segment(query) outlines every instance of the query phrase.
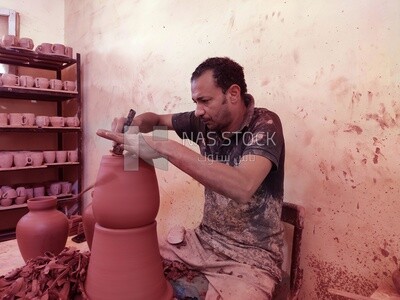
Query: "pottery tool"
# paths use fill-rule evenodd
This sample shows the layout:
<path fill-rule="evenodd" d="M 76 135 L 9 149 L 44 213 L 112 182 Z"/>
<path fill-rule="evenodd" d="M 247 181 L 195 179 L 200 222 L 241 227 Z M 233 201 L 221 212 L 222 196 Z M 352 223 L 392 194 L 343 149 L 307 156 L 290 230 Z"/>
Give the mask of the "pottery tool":
<path fill-rule="evenodd" d="M 84 194 L 93 188 L 95 188 L 93 187 L 97 184 L 95 183 L 93 183 L 76 195 L 73 196 L 73 198 L 79 200 L 83 195 Z"/>
<path fill-rule="evenodd" d="M 77 200 L 81 200 L 82 195 L 89 191 L 95 187 L 109 182 L 115 179 L 115 178 L 112 174 L 108 174 L 95 182 L 91 184 L 76 195 L 74 195 L 72 199 Z M 74 242 L 79 243 L 86 241 L 86 238 L 84 232 L 78 234 L 74 237 L 72 239 Z M 66 212 L 66 213 L 68 217 L 67 210 Z"/>
<path fill-rule="evenodd" d="M 135 117 L 136 111 L 132 109 L 130 109 L 130 110 L 127 117 L 123 127 L 122 129 L 122 133 L 125 133 L 128 129 L 132 122 L 134 117 Z M 122 155 L 124 150 L 121 144 L 115 144 L 112 149 L 111 152 L 116 155 Z"/>
<path fill-rule="evenodd" d="M 111 181 L 115 179 L 116 178 L 112 175 L 114 174 L 109 174 L 105 176 L 91 184 L 80 192 L 72 197 L 73 199 L 80 200 L 81 196 L 90 190 L 97 186 L 102 185 Z"/>

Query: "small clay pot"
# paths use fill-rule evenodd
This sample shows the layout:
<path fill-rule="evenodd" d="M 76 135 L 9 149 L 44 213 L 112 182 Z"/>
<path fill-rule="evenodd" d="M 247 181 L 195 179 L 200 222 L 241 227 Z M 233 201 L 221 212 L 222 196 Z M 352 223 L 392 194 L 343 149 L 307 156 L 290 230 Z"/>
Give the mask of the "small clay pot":
<path fill-rule="evenodd" d="M 2 198 L 0 201 L 0 205 L 3 206 L 8 206 L 12 205 L 13 201 L 13 199 L 11 198 Z"/>
<path fill-rule="evenodd" d="M 16 205 L 24 204 L 26 202 L 27 198 L 26 194 L 25 196 L 18 196 L 17 199 L 16 197 L 14 201 Z"/>

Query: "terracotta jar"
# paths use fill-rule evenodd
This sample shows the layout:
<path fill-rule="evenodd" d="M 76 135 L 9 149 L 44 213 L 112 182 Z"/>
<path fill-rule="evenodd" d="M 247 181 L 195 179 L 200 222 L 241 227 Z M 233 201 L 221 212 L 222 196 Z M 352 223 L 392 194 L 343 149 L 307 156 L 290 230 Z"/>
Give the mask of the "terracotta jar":
<path fill-rule="evenodd" d="M 118 229 L 131 228 L 143 226 L 150 224 L 155 220 L 159 207 L 159 192 L 157 179 L 154 167 L 148 164 L 141 159 L 135 159 L 138 163 L 138 168 L 135 170 L 130 170 L 125 167 L 131 158 L 128 156 L 122 156 L 106 155 L 102 157 L 93 194 L 93 213 L 98 224 L 104 227 Z"/>
<path fill-rule="evenodd" d="M 29 199 L 27 202 L 29 212 L 22 217 L 18 222 L 16 228 L 16 235 L 18 246 L 22 256 L 25 261 L 32 258 L 43 255 L 46 252 L 50 252 L 57 256 L 64 248 L 68 237 L 69 225 L 67 216 L 56 209 L 57 203 L 57 198 L 54 196 L 44 196 Z"/>
<path fill-rule="evenodd" d="M 83 228 L 87 243 L 89 247 L 90 250 L 92 246 L 95 224 L 96 222 L 94 218 L 93 212 L 92 203 L 87 206 L 83 212 L 82 218 L 83 224 Z"/>

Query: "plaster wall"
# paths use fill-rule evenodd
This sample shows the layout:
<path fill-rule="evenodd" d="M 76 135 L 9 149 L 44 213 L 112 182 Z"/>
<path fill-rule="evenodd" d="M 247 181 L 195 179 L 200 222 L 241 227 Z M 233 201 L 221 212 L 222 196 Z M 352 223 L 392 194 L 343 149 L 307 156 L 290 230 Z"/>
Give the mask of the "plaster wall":
<path fill-rule="evenodd" d="M 302 299 L 329 299 L 328 286 L 367 295 L 381 282 L 386 280 L 399 261 L 399 190 L 400 182 L 399 149 L 400 95 L 399 85 L 400 5 L 398 1 L 266 1 L 89 1 L 67 0 L 66 5 L 65 40 L 83 54 L 83 69 L 85 109 L 85 135 L 86 149 L 85 180 L 94 181 L 101 156 L 109 151 L 110 143 L 97 137 L 95 133 L 98 128 L 108 128 L 114 116 L 125 116 L 131 107 L 139 113 L 147 111 L 169 113 L 192 109 L 189 80 L 191 73 L 200 62 L 211 56 L 229 56 L 244 65 L 249 91 L 254 95 L 257 105 L 276 111 L 283 120 L 287 146 L 286 177 L 286 201 L 302 204 L 307 211 L 302 257 L 304 276 Z M 202 186 L 169 164 L 168 170 L 158 170 L 161 198 L 161 207 L 158 217 L 160 235 L 165 234 L 169 226 L 180 223 L 193 228 L 200 220 L 202 209 Z"/>
<path fill-rule="evenodd" d="M 0 7 L 8 9 L 15 10 L 19 15 L 18 19 L 17 34 L 20 38 L 24 37 L 28 37 L 32 39 L 34 43 L 34 49 L 43 42 L 56 43 L 63 43 L 64 39 L 64 0 L 47 1 L 45 0 L 32 1 L 20 0 L 16 1 L 10 0 L 0 0 Z M 50 109 L 54 106 L 48 103 L 22 101 L 17 102 L 12 100 L 8 101 L 3 100 L 3 104 L 0 108 L 0 112 L 24 112 L 29 111 L 33 113 L 42 112 L 54 113 L 54 109 Z M 36 77 L 42 76 L 49 78 L 55 78 L 55 72 L 31 68 L 18 67 L 18 69 L 11 67 L 10 69 L 5 65 L 0 65 L 0 73 L 6 72 L 14 73 L 18 75 L 30 75 Z M 1 36 L 8 32 L 8 18 L 5 16 L 0 16 L 0 32 Z"/>
<path fill-rule="evenodd" d="M 0 0 L 0 7 L 14 10 L 19 13 L 19 37 L 29 37 L 33 39 L 35 46 L 36 46 L 44 42 L 55 43 L 62 43 L 64 40 L 64 0 L 56 0 L 52 1 L 44 0 L 37 0 L 33 1 L 25 0 Z"/>
<path fill-rule="evenodd" d="M 35 48 L 43 42 L 56 43 L 63 43 L 64 39 L 64 0 L 47 1 L 45 0 L 32 1 L 22 0 L 15 1 L 11 0 L 0 0 L 0 7 L 8 9 L 15 10 L 19 15 L 18 19 L 17 34 L 20 37 L 27 37 L 32 38 Z M 37 69 L 20 67 L 16 70 L 12 68 L 9 71 L 7 66 L 0 66 L 0 73 L 5 72 L 17 73 L 20 75 L 27 75 L 49 77 L 54 76 L 53 72 Z M 8 18 L 5 16 L 0 16 L 0 32 L 1 36 L 8 32 Z M 9 106 L 13 106 L 12 101 L 6 105 Z M 5 110 L 4 106 L 1 110 Z"/>
<path fill-rule="evenodd" d="M 284 126 L 287 154 L 285 192 L 286 201 L 302 204 L 307 210 L 302 249 L 302 265 L 305 270 L 301 299 L 332 299 L 325 288 L 331 287 L 367 295 L 381 282 L 389 280 L 390 273 L 398 263 L 400 253 L 399 232 L 400 141 L 400 76 L 398 46 L 400 42 L 400 3 L 396 0 L 372 1 L 310 1 L 226 1 L 157 1 L 65 0 L 65 32 L 59 11 L 63 9 L 62 1 L 37 1 L 3 1 L 0 5 L 19 11 L 27 20 L 26 28 L 21 17 L 21 35 L 31 36 L 37 44 L 47 41 L 61 41 L 65 34 L 65 42 L 82 54 L 85 145 L 85 184 L 95 180 L 100 159 L 110 148 L 110 143 L 97 137 L 95 133 L 98 128 L 108 128 L 114 116 L 126 115 L 130 107 L 141 113 L 147 111 L 170 113 L 193 109 L 190 92 L 189 77 L 196 66 L 209 56 L 229 56 L 244 66 L 249 91 L 255 96 L 257 106 L 269 108 L 280 115 Z M 194 227 L 200 221 L 202 210 L 202 186 L 169 164 L 167 170 L 158 170 L 161 199 L 158 230 L 162 236 L 173 223 Z"/>

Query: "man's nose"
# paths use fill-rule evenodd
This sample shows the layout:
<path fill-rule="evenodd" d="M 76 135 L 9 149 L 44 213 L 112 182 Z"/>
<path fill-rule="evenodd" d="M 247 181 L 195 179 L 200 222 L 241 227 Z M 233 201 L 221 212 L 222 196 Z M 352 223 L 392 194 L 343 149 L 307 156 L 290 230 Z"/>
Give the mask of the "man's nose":
<path fill-rule="evenodd" d="M 205 113 L 204 109 L 201 104 L 196 104 L 195 115 L 196 117 L 200 117 L 204 115 Z"/>

